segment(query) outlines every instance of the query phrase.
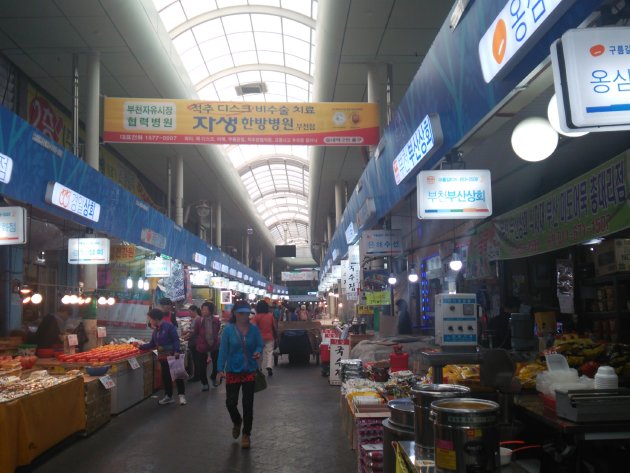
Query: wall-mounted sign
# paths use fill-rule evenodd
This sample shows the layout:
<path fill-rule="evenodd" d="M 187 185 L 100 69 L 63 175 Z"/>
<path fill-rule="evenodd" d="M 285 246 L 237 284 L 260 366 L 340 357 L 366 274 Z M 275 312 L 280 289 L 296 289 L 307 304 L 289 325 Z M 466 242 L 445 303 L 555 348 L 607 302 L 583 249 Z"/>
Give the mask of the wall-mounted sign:
<path fill-rule="evenodd" d="M 165 249 L 167 241 L 166 242 L 166 237 L 148 228 L 143 228 L 141 231 L 141 241 L 149 244 L 161 249 Z"/>
<path fill-rule="evenodd" d="M 232 295 L 231 291 L 227 290 L 228 291 L 221 291 L 220 298 L 221 304 L 224 305 L 231 304 L 232 302 Z"/>
<path fill-rule="evenodd" d="M 375 306 L 390 305 L 391 301 L 390 291 L 386 290 L 387 291 L 375 291 L 365 292 L 365 305 L 370 306 Z"/>
<path fill-rule="evenodd" d="M 198 271 L 190 271 L 190 279 L 192 286 L 210 287 L 210 277 L 211 273 L 207 271 Z"/>
<path fill-rule="evenodd" d="M 110 241 L 106 238 L 68 238 L 68 264 L 80 264 L 84 265 L 95 264 L 108 264 L 110 255 Z"/>
<path fill-rule="evenodd" d="M 228 273 L 230 276 L 235 277 L 237 272 L 235 268 L 229 268 Z"/>
<path fill-rule="evenodd" d="M 437 170 L 435 171 L 421 171 L 417 177 L 417 197 L 418 219 L 476 219 L 488 217 L 492 214 L 491 179 L 489 170 Z"/>
<path fill-rule="evenodd" d="M 59 183 L 50 181 L 48 184 L 45 196 L 45 201 L 50 204 L 58 207 L 92 221 L 98 222 L 100 215 L 100 204 L 97 203 L 66 187 Z"/>
<path fill-rule="evenodd" d="M 193 255 L 193 260 L 194 262 L 202 265 L 205 266 L 207 262 L 207 256 L 196 252 Z"/>
<path fill-rule="evenodd" d="M 365 256 L 394 256 L 402 254 L 402 247 L 400 231 L 398 230 L 369 230 L 363 232 L 360 241 L 361 254 Z"/>
<path fill-rule="evenodd" d="M 392 163 L 395 181 L 398 186 L 404 179 L 417 169 L 423 159 L 431 154 L 442 144 L 443 138 L 439 115 L 426 115 L 411 137 L 399 153 Z"/>
<path fill-rule="evenodd" d="M 354 243 L 358 237 L 358 234 L 355 227 L 353 222 L 350 222 L 348 226 L 346 228 L 345 233 L 346 243 L 349 245 Z"/>
<path fill-rule="evenodd" d="M 331 102 L 327 103 L 213 102 L 194 100 L 168 99 L 116 98 L 106 97 L 104 105 L 104 140 L 110 142 L 184 144 L 208 144 L 212 143 L 317 145 L 328 146 L 356 146 L 377 145 L 379 137 L 379 109 L 376 103 L 351 103 Z"/>
<path fill-rule="evenodd" d="M 214 276 L 210 277 L 210 281 L 209 286 L 215 288 L 220 289 L 224 289 L 228 287 L 228 280 L 225 278 Z"/>
<path fill-rule="evenodd" d="M 135 245 L 114 245 L 110 247 L 110 259 L 113 261 L 125 261 L 134 260 L 136 255 L 136 249 Z"/>
<path fill-rule="evenodd" d="M 243 275 L 242 271 L 237 271 L 236 276 L 237 278 L 242 279 L 243 277 Z"/>
<path fill-rule="evenodd" d="M 26 227 L 26 221 L 27 213 L 25 208 L 21 207 L 0 207 L 0 245 L 6 245 L 23 244 L 27 242 Z"/>
<path fill-rule="evenodd" d="M 220 271 L 226 274 L 229 272 L 229 266 L 225 264 L 221 264 L 221 266 Z"/>
<path fill-rule="evenodd" d="M 156 260 L 145 260 L 145 277 L 170 277 L 172 274 L 172 261 L 159 258 L 154 259 Z"/>
<path fill-rule="evenodd" d="M 9 183 L 11 178 L 13 165 L 13 160 L 9 157 L 1 153 L 0 154 L 0 183 Z"/>
<path fill-rule="evenodd" d="M 221 271 L 221 263 L 213 260 L 211 263 L 211 266 L 213 270 L 217 271 Z"/>
<path fill-rule="evenodd" d="M 551 53 L 561 130 L 566 131 L 609 131 L 630 129 L 630 39 L 630 27 L 601 27 L 569 30 L 557 41 L 552 44 Z"/>
<path fill-rule="evenodd" d="M 547 32 L 559 17 L 565 13 L 576 0 L 543 0 L 535 1 L 507 0 L 504 7 L 480 40 L 478 50 L 484 80 L 488 83 L 496 77 L 501 77 L 511 70 L 508 64 L 518 64 L 520 58 L 525 55 L 543 34 Z M 527 43 L 529 47 L 524 47 Z"/>
<path fill-rule="evenodd" d="M 285 271 L 281 272 L 281 281 L 285 282 L 290 281 L 313 281 L 318 279 L 318 275 L 317 271 L 311 271 L 295 271 L 291 272 Z"/>

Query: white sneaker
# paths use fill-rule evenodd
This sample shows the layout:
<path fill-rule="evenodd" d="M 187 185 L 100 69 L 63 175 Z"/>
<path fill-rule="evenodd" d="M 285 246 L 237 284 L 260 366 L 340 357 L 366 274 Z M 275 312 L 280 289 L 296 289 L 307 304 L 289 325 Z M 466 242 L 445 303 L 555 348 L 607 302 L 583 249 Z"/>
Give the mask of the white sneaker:
<path fill-rule="evenodd" d="M 163 398 L 158 401 L 158 404 L 162 405 L 169 404 L 173 403 L 175 401 L 169 396 L 165 395 Z"/>
<path fill-rule="evenodd" d="M 187 402 L 185 396 L 186 395 L 179 395 L 179 402 L 182 406 L 187 404 Z M 172 400 L 171 401 L 172 403 Z"/>

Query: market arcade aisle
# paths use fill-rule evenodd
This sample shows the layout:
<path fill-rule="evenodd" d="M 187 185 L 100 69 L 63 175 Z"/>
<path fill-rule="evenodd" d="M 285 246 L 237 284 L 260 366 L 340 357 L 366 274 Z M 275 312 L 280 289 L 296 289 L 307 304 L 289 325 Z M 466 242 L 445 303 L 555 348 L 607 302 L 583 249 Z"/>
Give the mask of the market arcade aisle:
<path fill-rule="evenodd" d="M 312 363 L 307 366 L 294 366 L 287 364 L 285 355 L 269 380 L 267 390 L 257 394 L 255 400 L 251 450 L 242 450 L 239 442 L 231 438 L 231 423 L 225 407 L 225 385 L 202 392 L 199 384 L 186 384 L 188 405 L 184 406 L 175 405 L 159 406 L 156 397 L 150 398 L 115 417 L 91 437 L 70 442 L 68 446 L 38 462 L 34 468 L 22 468 L 17 471 L 31 471 L 39 473 L 79 472 L 102 473 L 250 473 L 303 473 L 343 473 L 356 471 L 356 456 L 343 432 L 339 416 L 339 387 L 331 386 L 320 374 L 320 368 Z"/>

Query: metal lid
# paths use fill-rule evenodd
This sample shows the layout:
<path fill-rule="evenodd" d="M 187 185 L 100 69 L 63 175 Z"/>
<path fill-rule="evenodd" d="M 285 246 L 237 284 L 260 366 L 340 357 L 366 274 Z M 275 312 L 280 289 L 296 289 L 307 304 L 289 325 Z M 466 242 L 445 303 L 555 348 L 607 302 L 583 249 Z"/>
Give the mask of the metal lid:
<path fill-rule="evenodd" d="M 408 412 L 413 413 L 414 411 L 414 401 L 410 398 L 401 398 L 399 399 L 395 399 L 388 402 L 387 404 L 390 410 L 396 410 Z"/>
<path fill-rule="evenodd" d="M 470 388 L 466 386 L 451 384 L 425 384 L 417 383 L 412 387 L 412 392 L 415 397 L 429 396 L 435 398 L 460 396 L 470 392 Z"/>

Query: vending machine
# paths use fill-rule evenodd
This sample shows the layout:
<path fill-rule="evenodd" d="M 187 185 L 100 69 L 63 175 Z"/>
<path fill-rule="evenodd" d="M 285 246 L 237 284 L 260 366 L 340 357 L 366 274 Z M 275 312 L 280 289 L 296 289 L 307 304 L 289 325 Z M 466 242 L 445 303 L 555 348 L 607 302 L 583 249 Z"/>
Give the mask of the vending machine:
<path fill-rule="evenodd" d="M 437 344 L 447 349 L 453 347 L 476 347 L 478 343 L 478 307 L 475 294 L 437 294 L 435 304 L 435 340 Z"/>

